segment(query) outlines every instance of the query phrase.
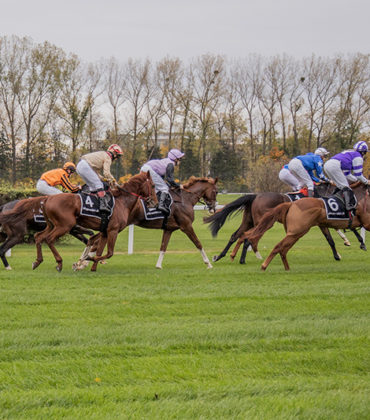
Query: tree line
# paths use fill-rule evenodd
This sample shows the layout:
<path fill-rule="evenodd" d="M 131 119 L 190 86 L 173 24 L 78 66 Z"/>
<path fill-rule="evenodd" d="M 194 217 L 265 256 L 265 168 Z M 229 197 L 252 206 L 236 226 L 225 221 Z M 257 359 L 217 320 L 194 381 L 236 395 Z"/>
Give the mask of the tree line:
<path fill-rule="evenodd" d="M 91 63 L 86 63 L 49 42 L 35 43 L 30 37 L 0 37 L 0 178 L 15 182 L 26 178 L 37 179 L 44 170 L 60 166 L 66 159 L 76 161 L 83 153 L 102 149 L 112 143 L 118 143 L 124 149 L 124 157 L 115 170 L 117 176 L 137 173 L 142 163 L 151 158 L 162 157 L 172 146 L 185 150 L 186 158 L 181 165 L 179 176 L 183 180 L 191 175 L 204 176 L 219 176 L 224 184 L 251 188 L 260 165 L 265 172 L 273 160 L 279 165 L 291 157 L 324 146 L 333 153 L 352 146 L 358 139 L 368 140 L 370 120 L 370 63 L 368 54 L 337 55 L 332 57 L 312 56 L 300 59 L 285 55 L 269 57 L 254 55 L 232 60 L 222 56 L 207 54 L 193 58 L 186 63 L 175 57 L 166 57 L 156 62 L 146 59 L 130 59 L 121 63 L 114 57 Z"/>

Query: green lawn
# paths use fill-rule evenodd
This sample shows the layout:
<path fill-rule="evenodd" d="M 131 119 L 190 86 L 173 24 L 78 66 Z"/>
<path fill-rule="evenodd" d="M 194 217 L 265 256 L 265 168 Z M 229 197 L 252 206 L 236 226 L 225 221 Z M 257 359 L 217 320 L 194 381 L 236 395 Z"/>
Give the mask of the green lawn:
<path fill-rule="evenodd" d="M 329 246 L 316 228 L 297 243 L 288 255 L 291 271 L 286 273 L 279 257 L 275 258 L 266 272 L 259 271 L 261 262 L 248 252 L 246 266 L 225 258 L 207 270 L 198 251 L 180 231 L 174 234 L 163 262 L 163 270 L 155 270 L 161 235 L 160 231 L 135 229 L 135 255 L 127 256 L 127 231 L 121 232 L 116 248 L 117 254 L 95 272 L 72 272 L 71 266 L 83 249 L 74 239 L 57 245 L 64 259 L 63 273 L 56 273 L 53 255 L 44 247 L 44 262 L 35 272 L 30 269 L 36 253 L 34 247 L 25 245 L 14 247 L 10 261 L 14 271 L 0 270 L 0 418 L 9 419 L 227 419 L 369 419 L 369 377 L 369 279 L 370 263 L 369 254 L 361 251 L 351 234 L 352 248 L 344 247 L 340 238 L 333 232 L 342 261 L 334 261 Z M 210 258 L 221 250 L 240 221 L 240 215 L 227 222 L 215 240 L 201 221 L 204 212 L 197 212 L 195 228 Z M 279 224 L 266 234 L 259 244 L 264 258 L 284 233 Z M 226 202 L 236 198 L 229 195 Z"/>

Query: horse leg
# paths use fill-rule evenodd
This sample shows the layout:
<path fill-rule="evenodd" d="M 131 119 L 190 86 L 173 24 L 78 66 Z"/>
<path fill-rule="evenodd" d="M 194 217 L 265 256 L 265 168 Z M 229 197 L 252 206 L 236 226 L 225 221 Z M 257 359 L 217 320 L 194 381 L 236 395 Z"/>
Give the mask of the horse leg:
<path fill-rule="evenodd" d="M 272 260 L 279 252 L 286 271 L 290 270 L 288 262 L 286 257 L 287 253 L 292 247 L 309 229 L 301 233 L 297 234 L 289 234 L 281 241 L 276 245 L 270 254 L 263 263 L 261 267 L 262 270 L 265 271 Z"/>
<path fill-rule="evenodd" d="M 50 232 L 51 232 L 52 228 L 49 224 L 43 231 L 39 232 L 34 235 L 37 254 L 36 260 L 32 264 L 32 268 L 33 270 L 37 268 L 43 261 L 42 248 L 42 243 Z"/>
<path fill-rule="evenodd" d="M 104 235 L 99 235 L 101 236 L 97 239 L 97 243 L 91 248 L 95 249 L 88 252 L 87 260 L 89 260 L 93 261 L 92 268 L 91 266 L 91 271 L 96 271 L 97 269 L 98 261 L 95 261 L 95 257 L 100 257 L 102 254 L 107 243 L 108 237 Z"/>
<path fill-rule="evenodd" d="M 103 235 L 101 235 L 101 236 L 97 251 L 97 255 L 93 258 L 93 265 L 91 269 L 91 271 L 96 271 L 97 265 L 98 262 L 104 260 L 108 259 L 112 257 L 114 253 L 114 248 L 115 244 L 118 234 L 118 230 L 114 230 L 116 231 L 111 231 L 107 234 L 107 238 Z M 100 255 L 103 251 L 106 243 L 107 243 L 107 252 L 106 254 L 102 256 Z"/>
<path fill-rule="evenodd" d="M 227 253 L 233 243 L 237 240 L 240 235 L 239 230 L 240 232 L 240 228 L 232 234 L 230 238 L 228 243 L 221 253 L 217 256 L 213 256 L 212 261 L 215 262 L 226 256 Z"/>
<path fill-rule="evenodd" d="M 203 261 L 207 266 L 207 268 L 213 268 L 203 248 L 201 243 L 195 233 L 191 224 L 189 224 L 185 227 L 180 228 L 189 238 L 194 244 L 200 252 L 203 259 Z"/>
<path fill-rule="evenodd" d="M 85 248 L 78 261 L 72 265 L 72 269 L 75 271 L 81 270 L 88 266 L 89 262 L 96 254 L 97 245 L 99 241 L 98 241 L 100 233 L 99 233 L 92 235 L 88 240 Z"/>
<path fill-rule="evenodd" d="M 326 227 L 320 227 L 321 232 L 322 232 L 330 246 L 335 260 L 340 261 L 341 259 L 341 257 L 337 252 L 334 241 L 332 237 L 328 228 Z"/>
<path fill-rule="evenodd" d="M 6 270 L 10 270 L 12 269 L 7 260 L 6 255 L 5 257 L 6 252 L 17 244 L 21 243 L 23 240 L 23 234 L 21 235 L 17 234 L 17 235 L 7 237 L 7 238 L 0 248 L 0 257 L 3 263 Z"/>
<path fill-rule="evenodd" d="M 244 241 L 246 239 L 243 234 L 238 240 L 233 250 L 230 255 L 231 262 L 232 261 L 234 261 L 235 257 L 236 256 L 239 249 L 241 245 Z"/>
<path fill-rule="evenodd" d="M 344 242 L 345 247 L 346 246 L 350 246 L 351 244 L 347 237 L 346 237 L 345 233 L 340 230 L 341 229 L 336 229 L 336 231 L 340 237 L 341 237 Z"/>
<path fill-rule="evenodd" d="M 355 228 L 351 228 L 351 230 L 355 235 L 357 239 L 360 243 L 360 249 L 364 250 L 365 252 L 367 249 L 365 243 L 362 236 L 358 232 Z"/>
<path fill-rule="evenodd" d="M 158 269 L 162 269 L 162 264 L 167 247 L 172 234 L 172 231 L 164 230 L 163 232 L 162 239 L 161 243 L 159 256 L 156 264 L 156 268 Z"/>

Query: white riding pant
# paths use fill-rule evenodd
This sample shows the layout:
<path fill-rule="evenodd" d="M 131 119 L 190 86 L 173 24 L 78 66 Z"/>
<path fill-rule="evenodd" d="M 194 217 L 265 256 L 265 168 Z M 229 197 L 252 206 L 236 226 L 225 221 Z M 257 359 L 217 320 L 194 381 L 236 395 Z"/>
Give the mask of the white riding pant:
<path fill-rule="evenodd" d="M 77 165 L 76 167 L 76 171 L 83 179 L 89 187 L 90 191 L 94 192 L 100 189 L 104 190 L 104 186 L 102 182 L 97 174 L 91 167 L 88 163 L 88 162 L 83 159 L 81 159 Z"/>
<path fill-rule="evenodd" d="M 304 168 L 303 164 L 299 159 L 295 158 L 289 162 L 288 166 L 289 170 L 301 183 L 302 184 L 307 186 L 308 190 L 314 191 L 314 186 L 313 181 L 310 176 L 306 169 Z"/>
<path fill-rule="evenodd" d="M 335 159 L 329 159 L 324 165 L 324 170 L 326 174 L 334 183 L 338 188 L 343 189 L 346 187 L 350 187 L 348 181 L 341 168 L 341 164 L 339 160 Z"/>
<path fill-rule="evenodd" d="M 152 180 L 155 185 L 155 191 L 157 192 L 159 191 L 169 193 L 169 188 L 168 186 L 162 177 L 158 174 L 148 165 L 144 164 L 139 171 L 146 172 L 150 171 L 149 172 L 151 176 Z"/>
<path fill-rule="evenodd" d="M 63 193 L 62 191 L 55 187 L 49 185 L 45 180 L 39 179 L 37 182 L 36 187 L 37 191 L 41 194 L 51 196 L 49 195 L 54 195 Z"/>
<path fill-rule="evenodd" d="M 279 173 L 279 179 L 293 189 L 292 190 L 292 191 L 296 191 L 300 190 L 303 186 L 303 184 L 287 169 L 286 168 L 282 168 Z"/>

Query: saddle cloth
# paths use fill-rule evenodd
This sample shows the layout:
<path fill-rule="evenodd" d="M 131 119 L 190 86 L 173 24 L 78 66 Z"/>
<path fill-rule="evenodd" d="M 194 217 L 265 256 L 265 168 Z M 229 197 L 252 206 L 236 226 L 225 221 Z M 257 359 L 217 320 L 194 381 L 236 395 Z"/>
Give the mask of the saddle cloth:
<path fill-rule="evenodd" d="M 297 192 L 286 193 L 285 195 L 290 199 L 291 202 L 296 201 L 302 198 L 306 197 L 306 195 L 301 192 L 297 191 Z"/>
<path fill-rule="evenodd" d="M 142 205 L 146 221 L 147 220 L 151 220 L 162 219 L 166 216 L 162 211 L 157 209 L 158 208 L 148 208 L 148 207 L 145 201 L 141 199 L 141 205 Z M 168 194 L 166 198 L 166 202 L 165 203 L 168 209 L 171 211 L 171 209 L 173 201 L 171 194 Z"/>
<path fill-rule="evenodd" d="M 81 200 L 81 204 L 80 215 L 83 216 L 93 217 L 101 219 L 99 207 L 99 198 L 96 194 L 91 194 L 80 192 L 78 194 Z M 115 201 L 114 197 L 108 193 L 109 199 L 108 205 L 109 203 L 110 212 L 107 218 L 110 218 L 113 212 Z"/>
<path fill-rule="evenodd" d="M 40 207 L 38 214 L 34 214 L 34 222 L 38 223 L 42 223 L 44 224 L 46 223 L 45 219 L 43 215 L 42 209 Z"/>
<path fill-rule="evenodd" d="M 339 198 L 336 196 L 332 196 L 323 198 L 325 197 L 320 198 L 324 203 L 328 220 L 349 220 L 349 216 L 348 212 L 345 208 L 344 202 Z"/>

